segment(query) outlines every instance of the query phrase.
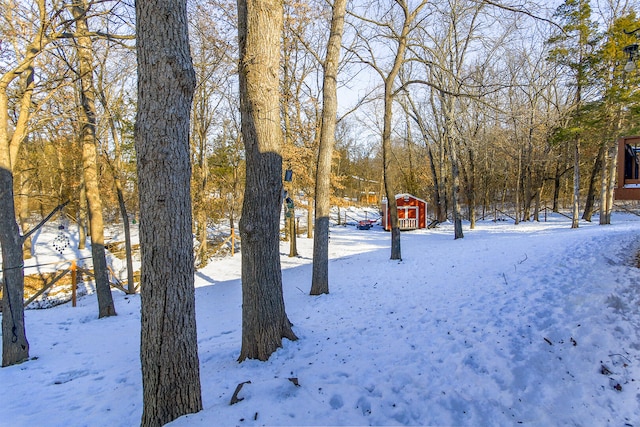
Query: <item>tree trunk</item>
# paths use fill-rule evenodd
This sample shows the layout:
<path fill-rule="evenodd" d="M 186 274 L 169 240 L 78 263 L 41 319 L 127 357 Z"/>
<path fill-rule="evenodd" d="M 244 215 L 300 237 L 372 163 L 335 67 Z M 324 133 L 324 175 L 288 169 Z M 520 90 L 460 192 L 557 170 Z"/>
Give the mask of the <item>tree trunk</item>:
<path fill-rule="evenodd" d="M 580 172 L 579 168 L 580 154 L 580 139 L 576 138 L 573 145 L 574 153 L 574 169 L 573 186 L 572 209 L 572 223 L 571 228 L 579 228 L 579 210 Z"/>
<path fill-rule="evenodd" d="M 290 214 L 289 223 L 289 230 L 291 238 L 290 241 L 290 248 L 289 257 L 294 257 L 298 256 L 297 247 L 297 240 L 296 219 L 294 210 L 291 210 Z"/>
<path fill-rule="evenodd" d="M 552 211 L 557 213 L 559 210 L 559 200 L 560 188 L 561 184 L 560 179 L 562 175 L 560 171 L 560 158 L 556 162 L 555 172 L 553 180 L 554 184 L 553 194 Z"/>
<path fill-rule="evenodd" d="M 313 222 L 314 206 L 313 197 L 309 196 L 307 198 L 307 239 L 312 239 L 313 237 Z"/>
<path fill-rule="evenodd" d="M 396 191 L 396 187 L 391 169 L 391 165 L 394 158 L 392 151 L 391 144 L 392 113 L 393 101 L 393 84 L 401 65 L 404 60 L 404 50 L 406 47 L 406 33 L 405 38 L 398 41 L 399 45 L 394 67 L 385 80 L 383 125 L 382 142 L 383 173 L 385 193 L 387 198 L 389 213 L 389 222 L 391 230 L 391 260 L 401 260 L 401 232 L 398 223 L 398 216 L 397 205 L 395 197 Z"/>
<path fill-rule="evenodd" d="M 102 85 L 102 81 L 98 80 L 99 84 L 98 89 L 98 93 L 100 101 L 103 107 L 108 113 L 106 119 L 109 125 L 110 132 L 112 136 L 114 148 L 114 156 L 113 163 L 110 163 L 113 176 L 116 193 L 123 226 L 125 241 L 125 254 L 127 273 L 127 293 L 131 294 L 135 294 L 135 289 L 133 265 L 131 240 L 130 223 L 124 196 L 121 173 L 122 169 L 122 158 L 120 138 L 117 129 L 113 114 L 109 110 L 109 106 Z"/>
<path fill-rule="evenodd" d="M 24 286 L 22 240 L 15 217 L 15 209 L 13 193 L 13 176 L 11 172 L 8 145 L 2 144 L 0 148 L 0 189 L 0 207 L 0 243 L 2 254 L 3 284 L 2 313 L 2 366 L 10 366 L 26 360 L 29 356 L 29 344 L 26 339 L 23 308 Z"/>
<path fill-rule="evenodd" d="M 446 147 L 448 151 L 451 168 L 451 188 L 452 212 L 454 227 L 454 239 L 464 238 L 462 227 L 462 217 L 460 205 L 460 179 L 459 160 L 457 150 L 457 145 L 454 139 L 454 100 L 443 92 L 440 92 L 440 96 L 444 110 L 444 135 L 443 137 L 446 141 Z"/>
<path fill-rule="evenodd" d="M 141 357 L 144 407 L 141 426 L 161 426 L 185 414 L 201 411 L 202 407 L 195 309 L 194 273 L 190 184 L 191 172 L 189 137 L 191 103 L 196 81 L 189 50 L 186 0 L 137 0 L 136 5 L 136 22 L 138 65 L 138 109 L 135 128 L 140 207 L 141 283 Z"/>
<path fill-rule="evenodd" d="M 518 156 L 516 178 L 515 203 L 515 225 L 519 224 L 520 220 L 520 211 L 521 199 L 520 192 L 521 194 L 522 172 L 522 148 L 518 146 Z"/>
<path fill-rule="evenodd" d="M 293 257 L 298 256 L 297 249 L 297 236 L 296 225 L 295 208 L 293 207 L 290 209 L 288 209 L 288 220 L 287 227 L 288 225 L 289 243 L 290 243 L 289 248 L 289 257 Z"/>
<path fill-rule="evenodd" d="M 23 240 L 17 223 L 13 188 L 14 182 L 13 170 L 17 161 L 18 151 L 27 134 L 27 126 L 31 110 L 31 100 L 34 84 L 34 72 L 33 65 L 36 57 L 48 43 L 44 36 L 46 13 L 45 2 L 37 2 L 40 20 L 39 30 L 25 51 L 24 57 L 15 68 L 4 73 L 0 79 L 0 244 L 2 255 L 2 287 L 3 291 L 2 304 L 3 309 L 2 322 L 2 366 L 10 366 L 26 360 L 29 356 L 29 344 L 26 338 L 23 301 L 24 299 Z M 8 88 L 12 81 L 20 77 L 23 90 L 17 120 L 10 135 L 9 103 Z"/>
<path fill-rule="evenodd" d="M 473 150 L 470 146 L 468 149 L 469 161 L 469 173 L 467 178 L 468 208 L 470 225 L 470 229 L 475 229 L 476 221 L 476 193 L 475 176 L 476 178 L 475 155 Z"/>
<path fill-rule="evenodd" d="M 29 219 L 30 215 L 29 204 L 29 182 L 30 180 L 29 171 L 22 171 L 17 177 L 20 181 L 20 193 L 18 197 L 18 205 L 19 207 L 18 212 L 19 221 L 22 232 L 29 229 Z M 24 240 L 22 251 L 23 250 L 23 259 L 30 259 L 32 255 L 32 241 L 31 236 Z"/>
<path fill-rule="evenodd" d="M 398 217 L 397 204 L 395 196 L 395 185 L 392 178 L 390 167 L 393 156 L 391 152 L 391 112 L 392 98 L 385 100 L 385 113 L 382 148 L 384 165 L 383 170 L 385 193 L 386 193 L 389 212 L 389 220 L 391 231 L 391 260 L 401 260 L 401 232 L 398 223 Z"/>
<path fill-rule="evenodd" d="M 391 169 L 391 164 L 394 157 L 392 152 L 391 137 L 394 94 L 394 83 L 405 61 L 407 46 L 409 42 L 409 34 L 412 29 L 413 23 L 422 8 L 426 5 L 426 1 L 419 2 L 413 11 L 410 10 L 408 2 L 403 0 L 396 0 L 397 5 L 401 7 L 403 19 L 401 32 L 396 36 L 397 47 L 392 67 L 386 76 L 381 70 L 377 70 L 384 81 L 384 108 L 382 142 L 383 171 L 384 185 L 390 216 L 391 238 L 391 260 L 401 260 L 401 235 L 398 220 L 397 204 L 395 199 L 396 187 Z"/>
<path fill-rule="evenodd" d="M 323 104 L 315 188 L 315 222 L 311 295 L 329 294 L 328 265 L 330 199 L 331 189 L 330 185 L 331 169 L 331 163 L 335 141 L 336 118 L 338 105 L 337 98 L 337 77 L 341 44 L 344 26 L 344 17 L 346 9 L 346 0 L 335 0 L 333 4 L 331 26 L 324 65 L 323 88 Z"/>
<path fill-rule="evenodd" d="M 132 254 L 131 236 L 129 219 L 122 189 L 122 185 L 119 178 L 116 178 L 116 191 L 121 215 L 123 222 L 125 241 L 125 253 L 127 272 L 127 291 L 130 295 L 135 293 L 134 273 Z"/>
<path fill-rule="evenodd" d="M 81 106 L 78 110 L 80 125 L 80 138 L 82 145 L 83 165 L 90 226 L 92 256 L 99 310 L 99 318 L 116 315 L 110 288 L 104 243 L 104 229 L 102 209 L 102 202 L 100 194 L 97 159 L 95 92 L 93 84 L 93 48 L 86 19 L 87 13 L 87 7 L 86 0 L 82 0 L 73 3 L 72 12 L 76 22 L 76 32 L 80 81 L 80 96 Z"/>
<path fill-rule="evenodd" d="M 80 174 L 80 187 L 78 213 L 78 232 L 79 236 L 78 243 L 78 249 L 81 250 L 86 248 L 87 232 L 87 209 L 86 190 L 84 180 L 84 174 Z"/>
<path fill-rule="evenodd" d="M 607 181 L 608 185 L 607 192 L 607 210 L 606 214 L 607 220 L 607 224 L 611 224 L 611 214 L 613 209 L 614 201 L 614 188 L 616 183 L 615 179 L 617 168 L 617 156 L 618 144 L 615 142 L 611 148 L 611 160 L 609 168 L 609 173 Z"/>
<path fill-rule="evenodd" d="M 609 156 L 609 151 L 607 150 L 604 155 L 603 164 L 600 176 L 600 206 L 599 225 L 606 225 L 610 223 L 607 220 L 607 214 L 609 210 L 607 193 L 608 187 L 608 174 L 610 170 L 610 163 L 612 160 Z"/>
<path fill-rule="evenodd" d="M 451 165 L 452 183 L 452 203 L 454 226 L 454 239 L 464 238 L 461 220 L 462 216 L 460 207 L 459 196 L 460 183 L 458 159 L 456 147 L 454 145 L 453 138 L 447 137 L 449 141 L 449 149 Z"/>
<path fill-rule="evenodd" d="M 599 225 L 607 225 L 611 223 L 611 213 L 613 206 L 613 188 L 615 184 L 615 180 L 617 151 L 617 143 L 614 143 L 605 154 L 605 159 L 602 170 L 601 189 L 601 201 Z"/>
<path fill-rule="evenodd" d="M 434 208 L 434 220 L 438 222 L 442 222 L 446 221 L 446 213 L 445 204 L 442 199 L 443 197 L 440 191 L 441 187 L 438 176 L 436 163 L 431 145 L 429 139 L 426 126 L 423 119 L 415 105 L 412 98 L 408 96 L 409 105 L 411 105 L 412 117 L 420 129 L 423 141 L 427 150 L 431 175 L 433 182 L 433 196 L 432 196 Z"/>
<path fill-rule="evenodd" d="M 601 172 L 603 168 L 603 163 L 606 150 L 606 143 L 604 142 L 600 144 L 600 146 L 591 173 L 584 212 L 581 218 L 591 223 L 591 218 L 593 214 L 597 191 L 598 189 L 598 177 L 601 177 Z"/>
<path fill-rule="evenodd" d="M 432 148 L 428 145 L 428 155 L 430 163 L 430 168 L 434 184 L 433 187 L 433 199 L 435 208 L 434 219 L 439 223 L 445 222 L 447 217 L 446 208 L 446 203 L 442 194 L 441 191 L 442 186 L 440 182 L 441 182 L 442 178 L 438 178 L 436 166 L 435 161 L 433 154 Z"/>
<path fill-rule="evenodd" d="M 542 187 L 541 187 L 537 189 L 537 190 L 534 197 L 535 201 L 533 219 L 534 221 L 539 222 L 540 202 L 541 202 L 540 197 L 542 191 Z"/>
<path fill-rule="evenodd" d="M 279 247 L 279 227 L 283 193 L 282 172 L 279 79 L 280 48 L 283 24 L 283 3 L 276 0 L 238 0 L 238 9 L 240 109 L 242 133 L 245 147 L 246 169 L 246 182 L 241 220 L 239 226 L 242 244 L 242 281 L 243 299 L 242 322 L 242 345 L 239 360 L 252 359 L 267 360 L 276 349 L 282 346 L 282 338 L 297 339 L 286 315 L 282 287 Z"/>

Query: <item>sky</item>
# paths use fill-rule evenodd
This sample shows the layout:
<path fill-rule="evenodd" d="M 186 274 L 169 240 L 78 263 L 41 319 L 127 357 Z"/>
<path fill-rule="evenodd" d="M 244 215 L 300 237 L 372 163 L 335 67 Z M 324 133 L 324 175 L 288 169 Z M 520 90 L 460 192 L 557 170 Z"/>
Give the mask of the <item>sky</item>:
<path fill-rule="evenodd" d="M 203 411 L 176 419 L 170 426 L 313 426 L 392 425 L 462 426 L 640 425 L 640 270 L 635 266 L 640 243 L 640 216 L 615 213 L 610 227 L 581 221 L 579 229 L 570 229 L 570 219 L 550 214 L 545 222 L 480 221 L 473 231 L 464 223 L 465 239 L 454 240 L 452 224 L 442 224 L 437 229 L 402 232 L 402 261 L 390 261 L 390 234 L 377 225 L 369 230 L 359 230 L 353 225 L 330 227 L 330 295 L 310 297 L 312 239 L 298 238 L 299 257 L 288 258 L 288 243 L 282 242 L 281 253 L 286 310 L 299 340 L 285 342 L 267 361 L 237 362 L 241 344 L 241 305 L 240 256 L 218 258 L 196 273 L 196 304 Z M 118 316 L 98 320 L 97 300 L 90 287 L 74 309 L 69 302 L 46 309 L 28 309 L 25 313 L 31 360 L 0 370 L 2 426 L 138 426 L 142 412 L 142 388 L 139 357 L 140 323 L 140 298 L 113 291 Z M 58 255 L 51 244 L 59 231 L 53 226 L 39 235 L 32 263 L 42 264 L 61 258 L 84 257 L 69 248 Z M 235 389 L 242 382 L 237 403 L 230 405 Z M 364 212 L 350 209 L 348 217 L 358 219 Z M 111 239 L 122 239 L 115 231 Z"/>

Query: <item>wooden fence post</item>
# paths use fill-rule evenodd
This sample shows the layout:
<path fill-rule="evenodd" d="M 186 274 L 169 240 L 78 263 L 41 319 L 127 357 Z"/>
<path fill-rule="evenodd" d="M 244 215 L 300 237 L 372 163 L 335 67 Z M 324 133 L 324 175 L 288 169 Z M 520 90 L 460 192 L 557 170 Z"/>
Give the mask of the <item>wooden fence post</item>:
<path fill-rule="evenodd" d="M 234 256 L 235 252 L 235 235 L 234 228 L 232 228 L 231 231 L 231 255 Z"/>
<path fill-rule="evenodd" d="M 72 307 L 76 307 L 77 297 L 77 267 L 76 262 L 77 261 L 73 260 L 71 266 L 70 271 L 71 269 L 72 287 Z"/>

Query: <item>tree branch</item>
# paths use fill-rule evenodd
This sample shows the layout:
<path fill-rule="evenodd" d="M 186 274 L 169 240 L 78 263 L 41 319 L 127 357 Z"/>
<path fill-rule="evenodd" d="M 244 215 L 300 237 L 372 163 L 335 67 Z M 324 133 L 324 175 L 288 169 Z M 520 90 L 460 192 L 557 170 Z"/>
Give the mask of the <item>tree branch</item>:
<path fill-rule="evenodd" d="M 27 239 L 36 231 L 40 228 L 47 222 L 49 221 L 54 214 L 63 209 L 66 205 L 70 203 L 70 199 L 64 203 L 59 205 L 55 208 L 39 223 L 32 229 L 26 233 L 21 237 L 21 245 Z"/>

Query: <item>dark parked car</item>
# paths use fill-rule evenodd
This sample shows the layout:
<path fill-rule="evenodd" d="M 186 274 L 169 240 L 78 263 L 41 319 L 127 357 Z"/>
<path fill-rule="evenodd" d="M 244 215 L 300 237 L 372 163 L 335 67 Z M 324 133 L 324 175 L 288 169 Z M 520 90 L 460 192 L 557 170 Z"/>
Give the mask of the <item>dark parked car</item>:
<path fill-rule="evenodd" d="M 358 222 L 357 228 L 360 230 L 369 230 L 372 226 L 371 222 L 367 220 L 362 220 Z"/>

